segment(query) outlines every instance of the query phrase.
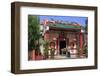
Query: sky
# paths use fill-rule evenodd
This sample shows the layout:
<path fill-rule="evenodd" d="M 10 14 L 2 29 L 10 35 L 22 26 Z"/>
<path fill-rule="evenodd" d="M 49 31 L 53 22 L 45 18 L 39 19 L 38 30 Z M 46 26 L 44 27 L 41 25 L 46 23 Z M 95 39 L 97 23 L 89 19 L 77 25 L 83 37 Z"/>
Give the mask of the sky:
<path fill-rule="evenodd" d="M 75 16 L 77 17 L 73 16 L 39 16 L 41 22 L 42 21 L 46 19 L 50 20 L 54 19 L 52 20 L 59 20 L 65 22 L 75 22 L 81 25 L 81 26 L 85 26 L 86 25 L 86 21 L 87 17 L 79 17 Z"/>

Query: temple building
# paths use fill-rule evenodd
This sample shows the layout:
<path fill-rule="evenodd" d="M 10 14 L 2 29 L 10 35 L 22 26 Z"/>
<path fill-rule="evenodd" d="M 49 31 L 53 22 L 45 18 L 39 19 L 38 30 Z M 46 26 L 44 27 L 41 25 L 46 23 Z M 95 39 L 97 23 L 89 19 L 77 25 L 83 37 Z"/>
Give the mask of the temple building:
<path fill-rule="evenodd" d="M 54 42 L 55 44 L 56 53 L 57 55 L 61 55 L 62 53 L 62 49 L 69 47 L 70 43 L 74 41 L 75 42 L 75 46 L 82 48 L 83 44 L 83 38 L 81 26 L 77 23 L 63 23 L 52 21 L 45 20 L 42 24 L 41 22 L 41 25 L 44 29 L 43 36 L 44 34 L 44 39 L 49 41 L 50 42 Z M 80 55 L 84 54 L 83 53 L 82 49 L 81 51 L 80 49 Z"/>

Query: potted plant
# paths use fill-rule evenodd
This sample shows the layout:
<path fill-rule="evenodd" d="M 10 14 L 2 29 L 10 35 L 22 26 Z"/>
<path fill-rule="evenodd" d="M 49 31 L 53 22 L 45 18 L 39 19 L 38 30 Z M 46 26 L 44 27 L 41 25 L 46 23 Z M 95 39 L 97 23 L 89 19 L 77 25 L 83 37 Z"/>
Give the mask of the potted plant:
<path fill-rule="evenodd" d="M 50 42 L 50 58 L 53 59 L 54 59 L 55 53 L 55 49 L 56 51 L 55 47 L 55 43 L 54 42 Z"/>
<path fill-rule="evenodd" d="M 48 58 L 48 54 L 49 46 L 49 41 L 44 40 L 44 45 L 43 43 L 44 49 L 44 58 L 47 59 Z"/>
<path fill-rule="evenodd" d="M 86 56 L 87 58 L 88 54 L 88 50 L 87 45 L 84 44 L 83 47 L 83 52 L 84 56 Z"/>
<path fill-rule="evenodd" d="M 39 21 L 37 16 L 35 16 L 29 15 L 28 18 L 28 50 L 29 56 L 29 60 L 34 60 L 35 58 L 35 52 L 38 50 L 36 49 L 40 47 L 36 45 L 38 45 L 39 37 L 40 39 L 39 28 Z"/>

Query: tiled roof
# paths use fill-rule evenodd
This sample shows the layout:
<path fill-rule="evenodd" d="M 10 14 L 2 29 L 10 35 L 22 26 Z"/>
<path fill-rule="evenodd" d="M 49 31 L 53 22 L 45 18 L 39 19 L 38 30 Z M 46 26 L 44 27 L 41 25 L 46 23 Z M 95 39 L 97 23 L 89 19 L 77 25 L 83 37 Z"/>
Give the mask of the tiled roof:
<path fill-rule="evenodd" d="M 81 27 L 76 25 L 70 25 L 66 24 L 68 25 L 62 24 L 49 24 L 47 25 L 51 28 L 55 28 L 68 29 L 81 29 Z"/>

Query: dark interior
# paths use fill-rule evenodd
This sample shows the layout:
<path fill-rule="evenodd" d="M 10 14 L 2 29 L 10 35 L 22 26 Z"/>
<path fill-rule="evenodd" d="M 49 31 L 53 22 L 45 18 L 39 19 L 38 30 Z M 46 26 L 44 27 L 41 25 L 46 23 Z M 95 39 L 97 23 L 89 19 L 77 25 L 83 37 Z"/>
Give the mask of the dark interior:
<path fill-rule="evenodd" d="M 59 46 L 60 44 L 60 55 L 61 53 L 61 49 L 66 48 L 66 41 L 60 41 Z"/>

